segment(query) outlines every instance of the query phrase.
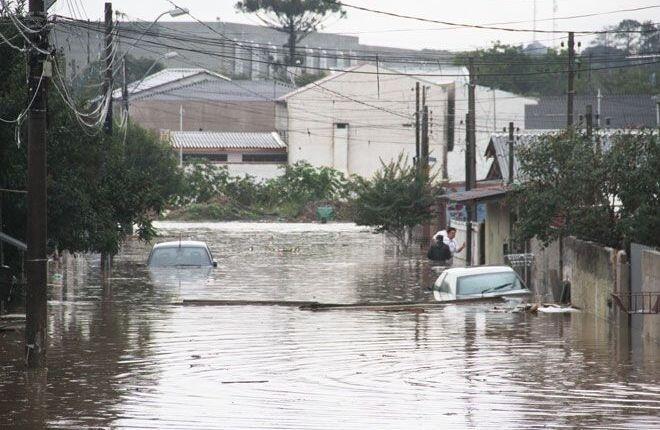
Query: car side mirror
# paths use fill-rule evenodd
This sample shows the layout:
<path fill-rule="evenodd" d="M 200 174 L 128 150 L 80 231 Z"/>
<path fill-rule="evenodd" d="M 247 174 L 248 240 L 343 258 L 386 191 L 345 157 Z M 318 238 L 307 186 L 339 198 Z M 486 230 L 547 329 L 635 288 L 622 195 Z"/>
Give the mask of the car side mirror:
<path fill-rule="evenodd" d="M 214 260 L 212 263 L 213 267 L 216 268 L 217 268 L 218 264 L 217 261 Z"/>

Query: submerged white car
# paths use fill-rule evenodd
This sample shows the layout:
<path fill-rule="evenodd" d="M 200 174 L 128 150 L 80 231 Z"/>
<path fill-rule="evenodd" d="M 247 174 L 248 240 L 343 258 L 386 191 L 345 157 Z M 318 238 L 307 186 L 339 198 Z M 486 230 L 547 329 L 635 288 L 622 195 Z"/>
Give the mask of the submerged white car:
<path fill-rule="evenodd" d="M 217 262 L 214 260 L 210 250 L 205 242 L 197 241 L 173 241 L 156 244 L 152 249 L 147 262 L 147 267 L 217 267 Z"/>
<path fill-rule="evenodd" d="M 451 268 L 444 271 L 435 282 L 433 289 L 435 299 L 439 301 L 500 297 L 505 298 L 527 298 L 531 293 L 515 271 L 510 266 L 478 266 L 475 267 Z"/>

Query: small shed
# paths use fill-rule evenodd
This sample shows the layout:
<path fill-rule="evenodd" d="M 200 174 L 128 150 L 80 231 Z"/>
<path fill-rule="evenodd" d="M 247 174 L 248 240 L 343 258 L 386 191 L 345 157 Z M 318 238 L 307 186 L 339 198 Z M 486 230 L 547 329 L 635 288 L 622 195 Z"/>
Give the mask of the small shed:
<path fill-rule="evenodd" d="M 277 132 L 264 133 L 248 132 L 219 132 L 197 131 L 174 131 L 169 133 L 169 140 L 172 147 L 179 155 L 181 165 L 196 159 L 204 159 L 214 164 L 227 166 L 230 172 L 238 176 L 249 175 L 259 179 L 268 179 L 279 175 L 281 169 L 287 162 L 287 147 Z"/>

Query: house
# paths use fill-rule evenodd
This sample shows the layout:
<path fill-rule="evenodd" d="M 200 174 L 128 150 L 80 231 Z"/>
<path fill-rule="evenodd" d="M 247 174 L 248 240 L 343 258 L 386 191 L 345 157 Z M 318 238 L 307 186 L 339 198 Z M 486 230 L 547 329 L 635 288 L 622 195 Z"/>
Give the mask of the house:
<path fill-rule="evenodd" d="M 639 94 L 637 95 L 579 95 L 574 98 L 574 124 L 585 126 L 584 117 L 587 105 L 591 105 L 593 114 L 593 126 L 608 129 L 623 129 L 653 127 L 658 127 L 657 103 L 655 98 L 649 94 Z M 545 96 L 538 99 L 538 104 L 527 106 L 525 110 L 525 126 L 526 130 L 543 129 L 548 130 L 566 127 L 566 118 L 567 100 L 566 96 L 557 96 L 553 97 Z"/>
<path fill-rule="evenodd" d="M 370 64 L 364 64 L 331 75 L 296 90 L 280 98 L 277 111 L 277 128 L 289 146 L 289 164 L 306 161 L 315 166 L 332 167 L 348 175 L 371 176 L 386 163 L 396 159 L 401 153 L 412 163 L 416 155 L 415 120 L 416 102 L 415 87 L 418 82 L 428 87 L 426 98 L 430 113 L 429 140 L 430 166 L 435 171 L 441 168 L 444 139 L 444 119 L 441 113 L 446 110 L 447 90 L 443 87 L 412 76 L 402 75 L 385 68 Z"/>
<path fill-rule="evenodd" d="M 149 129 L 156 131 L 164 130 L 246 132 L 259 132 L 263 133 L 275 131 L 275 100 L 282 95 L 291 91 L 292 86 L 271 80 L 234 81 L 224 76 L 205 69 L 185 68 L 165 69 L 128 86 L 129 100 L 129 111 L 131 120 Z M 121 90 L 116 90 L 113 94 L 116 110 L 121 107 Z"/>
<path fill-rule="evenodd" d="M 447 98 L 446 109 L 442 114 L 444 118 L 444 137 L 447 149 L 447 179 L 454 183 L 465 182 L 466 116 L 468 112 L 469 76 L 468 69 L 462 66 L 444 65 L 429 66 L 422 68 L 396 68 L 401 72 L 415 75 L 441 86 L 447 90 Z M 490 160 L 484 155 L 492 133 L 501 131 L 509 126 L 510 121 L 514 123 L 514 127 L 521 129 L 526 129 L 525 113 L 528 106 L 532 106 L 537 103 L 536 99 L 521 96 L 510 92 L 494 89 L 480 85 L 475 85 L 476 129 L 476 179 L 484 178 L 490 166 Z"/>
<path fill-rule="evenodd" d="M 173 131 L 163 136 L 168 139 L 174 151 L 179 154 L 180 164 L 189 163 L 196 159 L 203 159 L 217 165 L 226 166 L 230 174 L 237 176 L 251 175 L 258 180 L 268 179 L 281 175 L 280 169 L 287 164 L 287 146 L 276 132 L 217 132 L 195 131 Z"/>

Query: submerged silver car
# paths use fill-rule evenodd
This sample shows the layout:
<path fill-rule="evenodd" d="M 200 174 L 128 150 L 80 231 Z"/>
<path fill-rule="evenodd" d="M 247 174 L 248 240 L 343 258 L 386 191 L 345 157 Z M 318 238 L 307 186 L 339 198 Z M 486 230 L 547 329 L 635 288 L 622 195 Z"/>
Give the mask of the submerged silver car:
<path fill-rule="evenodd" d="M 159 267 L 217 267 L 217 262 L 214 260 L 210 250 L 205 242 L 197 241 L 173 241 L 156 244 L 152 249 L 147 262 L 147 266 L 152 268 Z"/>
<path fill-rule="evenodd" d="M 509 298 L 525 298 L 532 294 L 514 270 L 508 266 L 479 266 L 477 267 L 451 268 L 444 271 L 435 282 L 433 289 L 435 300 L 442 301 L 498 297 Z"/>

